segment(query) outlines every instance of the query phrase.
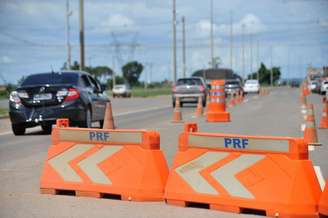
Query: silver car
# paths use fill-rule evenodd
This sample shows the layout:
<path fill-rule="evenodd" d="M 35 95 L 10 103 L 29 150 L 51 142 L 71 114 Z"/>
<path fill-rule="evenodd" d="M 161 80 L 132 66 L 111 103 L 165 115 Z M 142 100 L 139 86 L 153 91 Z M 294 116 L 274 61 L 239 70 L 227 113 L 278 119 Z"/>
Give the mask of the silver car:
<path fill-rule="evenodd" d="M 176 97 L 179 97 L 180 101 L 180 105 L 182 108 L 184 103 L 197 103 L 199 97 L 202 97 L 202 103 L 205 108 L 206 105 L 207 87 L 204 79 L 200 77 L 192 77 L 188 78 L 184 78 L 178 79 L 172 90 L 172 104 L 174 108 L 175 106 Z"/>

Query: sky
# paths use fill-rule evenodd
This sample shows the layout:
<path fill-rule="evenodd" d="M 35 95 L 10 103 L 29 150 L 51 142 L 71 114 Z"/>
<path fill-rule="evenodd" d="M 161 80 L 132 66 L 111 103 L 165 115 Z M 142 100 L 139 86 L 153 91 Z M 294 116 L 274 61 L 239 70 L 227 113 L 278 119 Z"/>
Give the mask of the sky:
<path fill-rule="evenodd" d="M 269 67 L 273 65 L 281 68 L 283 78 L 304 77 L 307 66 L 320 67 L 328 64 L 328 0 L 214 0 L 214 54 L 221 59 L 220 67 L 231 68 L 242 76 L 256 70 L 261 61 Z M 114 69 L 117 74 L 121 74 L 121 66 L 128 61 L 136 60 L 144 64 L 145 68 L 141 76 L 141 80 L 153 81 L 172 80 L 172 0 L 84 0 L 86 57 L 85 61 L 88 66 L 106 65 Z M 66 13 L 66 0 L 0 0 L 0 84 L 6 82 L 15 83 L 22 77 L 33 73 L 48 72 L 52 70 L 60 70 L 67 58 L 65 23 Z M 196 70 L 209 67 L 210 51 L 210 0 L 176 0 L 177 14 L 177 64 L 178 77 L 182 77 L 182 30 L 181 19 L 183 15 L 186 19 L 187 75 L 191 75 Z M 72 60 L 79 60 L 79 0 L 70 0 L 70 41 L 72 48 Z M 232 66 L 230 58 L 230 33 L 232 25 Z M 244 69 L 242 62 L 242 47 L 244 47 L 245 61 Z"/>

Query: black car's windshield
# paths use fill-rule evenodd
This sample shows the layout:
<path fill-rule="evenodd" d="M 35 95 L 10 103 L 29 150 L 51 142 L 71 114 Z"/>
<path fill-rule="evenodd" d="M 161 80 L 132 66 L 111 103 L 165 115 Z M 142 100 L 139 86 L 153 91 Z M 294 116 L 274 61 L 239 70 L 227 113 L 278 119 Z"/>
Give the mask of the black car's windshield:
<path fill-rule="evenodd" d="M 180 79 L 177 81 L 177 85 L 202 85 L 201 81 L 198 79 Z"/>
<path fill-rule="evenodd" d="M 74 73 L 45 73 L 41 74 L 36 74 L 28 76 L 21 84 L 21 86 L 41 85 L 52 84 L 69 84 L 76 85 L 78 81 L 78 74 Z"/>

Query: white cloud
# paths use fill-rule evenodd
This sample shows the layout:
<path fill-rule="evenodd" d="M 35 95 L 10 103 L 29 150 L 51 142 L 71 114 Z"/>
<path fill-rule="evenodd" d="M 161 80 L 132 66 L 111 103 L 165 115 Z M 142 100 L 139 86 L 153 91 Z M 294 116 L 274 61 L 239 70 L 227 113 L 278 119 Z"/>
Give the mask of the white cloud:
<path fill-rule="evenodd" d="M 322 27 L 328 27 L 328 20 L 322 19 L 319 20 L 319 25 Z"/>
<path fill-rule="evenodd" d="M 266 25 L 262 23 L 262 21 L 256 16 L 252 14 L 248 14 L 242 18 L 239 22 L 233 24 L 233 32 L 238 35 L 243 33 L 243 29 L 244 27 L 245 34 L 254 34 L 262 32 L 265 32 L 267 29 Z M 223 24 L 219 26 L 218 29 L 219 32 L 227 35 L 230 34 L 230 24 Z"/>
<path fill-rule="evenodd" d="M 196 25 L 196 30 L 198 35 L 202 37 L 207 36 L 205 37 L 209 36 L 211 28 L 211 24 L 210 20 L 204 19 L 205 20 L 200 20 Z M 213 24 L 213 32 L 215 33 L 217 29 L 217 25 Z"/>
<path fill-rule="evenodd" d="M 2 56 L 0 60 L 0 63 L 4 64 L 8 64 L 13 63 L 13 59 L 9 58 L 11 57 L 6 56 Z"/>
<path fill-rule="evenodd" d="M 115 31 L 116 32 L 122 32 L 137 31 L 137 28 L 134 20 L 124 15 L 120 14 L 113 14 L 108 17 L 101 22 L 100 23 L 95 29 L 95 32 L 100 33 Z"/>

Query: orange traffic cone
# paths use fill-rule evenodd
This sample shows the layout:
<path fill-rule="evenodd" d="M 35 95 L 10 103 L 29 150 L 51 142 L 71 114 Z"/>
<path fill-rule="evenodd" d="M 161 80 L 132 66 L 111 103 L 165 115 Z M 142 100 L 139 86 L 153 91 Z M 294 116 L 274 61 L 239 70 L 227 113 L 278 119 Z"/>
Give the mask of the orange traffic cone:
<path fill-rule="evenodd" d="M 315 122 L 314 112 L 314 108 L 313 104 L 309 104 L 308 107 L 306 119 L 306 121 L 304 133 L 304 139 L 308 144 L 311 143 L 318 143 L 318 139 L 317 134 Z"/>
<path fill-rule="evenodd" d="M 104 121 L 103 125 L 103 129 L 115 129 L 114 121 L 113 117 L 112 110 L 111 102 L 108 102 L 106 105 Z"/>
<path fill-rule="evenodd" d="M 324 189 L 321 195 L 319 203 L 319 216 L 323 218 L 326 217 L 328 217 L 328 180 L 326 180 Z"/>
<path fill-rule="evenodd" d="M 198 97 L 198 101 L 197 108 L 195 113 L 195 117 L 200 117 L 203 113 L 203 112 L 202 97 L 200 96 Z"/>
<path fill-rule="evenodd" d="M 301 112 L 304 116 L 304 120 L 306 120 L 307 108 L 307 101 L 306 96 L 305 96 L 301 93 L 300 97 L 301 105 Z"/>
<path fill-rule="evenodd" d="M 328 102 L 326 98 L 323 98 L 323 107 L 322 116 L 319 127 L 321 129 L 328 129 Z"/>
<path fill-rule="evenodd" d="M 235 97 L 235 93 L 232 93 L 230 96 L 230 100 L 229 105 L 230 107 L 234 107 L 236 104 Z"/>
<path fill-rule="evenodd" d="M 182 114 L 180 110 L 180 101 L 179 97 L 176 97 L 175 106 L 173 114 L 173 118 L 172 122 L 176 123 L 181 122 L 182 122 Z"/>

